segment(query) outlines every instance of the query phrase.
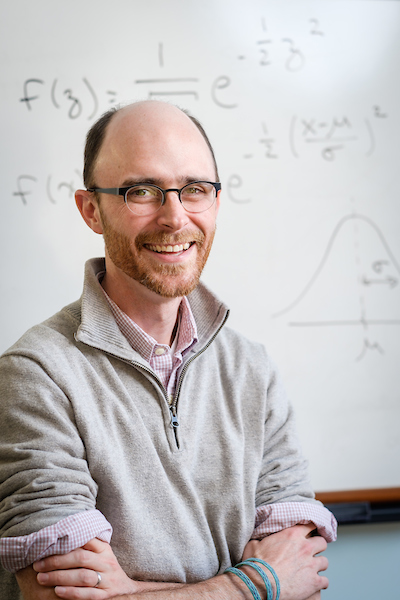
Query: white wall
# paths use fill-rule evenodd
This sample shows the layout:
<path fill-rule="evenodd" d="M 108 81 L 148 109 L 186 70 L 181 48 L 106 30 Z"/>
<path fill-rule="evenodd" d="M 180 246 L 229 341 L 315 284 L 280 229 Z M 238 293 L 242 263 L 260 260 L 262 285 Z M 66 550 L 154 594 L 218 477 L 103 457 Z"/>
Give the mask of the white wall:
<path fill-rule="evenodd" d="M 102 242 L 87 230 L 73 205 L 73 190 L 81 185 L 82 153 L 85 131 L 112 103 L 150 97 L 165 99 L 189 108 L 203 122 L 215 146 L 223 183 L 223 202 L 214 252 L 203 279 L 232 307 L 231 324 L 252 338 L 264 342 L 280 367 L 297 410 L 301 438 L 310 463 L 314 486 L 320 490 L 399 486 L 400 437 L 398 433 L 400 376 L 398 366 L 400 339 L 399 135 L 400 131 L 400 3 L 392 1 L 232 0 L 193 1 L 71 0 L 67 2 L 17 0 L 0 6 L 1 122 L 0 158 L 1 180 L 0 258 L 1 262 L 1 350 L 6 348 L 29 327 L 80 295 L 84 259 L 102 253 Z"/>

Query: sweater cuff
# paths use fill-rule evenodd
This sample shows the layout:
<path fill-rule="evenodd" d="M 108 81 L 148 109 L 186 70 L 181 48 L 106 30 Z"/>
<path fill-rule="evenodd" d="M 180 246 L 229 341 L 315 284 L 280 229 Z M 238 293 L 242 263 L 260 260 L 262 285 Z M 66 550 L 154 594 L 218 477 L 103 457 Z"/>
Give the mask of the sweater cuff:
<path fill-rule="evenodd" d="M 320 504 L 307 502 L 286 502 L 259 506 L 256 511 L 255 527 L 250 539 L 261 539 L 268 535 L 299 524 L 307 524 L 311 522 L 315 524 L 319 534 L 328 542 L 332 542 L 336 540 L 337 536 L 337 522 L 334 516 L 330 511 Z"/>
<path fill-rule="evenodd" d="M 32 564 L 36 561 L 57 554 L 65 554 L 82 546 L 96 537 L 105 542 L 109 543 L 112 535 L 112 527 L 99 510 L 90 510 L 69 516 L 52 525 L 25 536 L 7 537 L 0 539 L 0 557 L 3 568 L 13 573 Z"/>

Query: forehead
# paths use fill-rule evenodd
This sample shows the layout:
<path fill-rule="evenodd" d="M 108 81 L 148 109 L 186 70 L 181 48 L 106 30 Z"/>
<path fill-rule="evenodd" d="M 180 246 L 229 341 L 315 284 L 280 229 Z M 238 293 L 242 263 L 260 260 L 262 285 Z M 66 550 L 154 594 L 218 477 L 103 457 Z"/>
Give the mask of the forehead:
<path fill-rule="evenodd" d="M 95 167 L 96 179 L 100 177 L 126 178 L 131 177 L 155 177 L 160 178 L 193 176 L 197 178 L 215 179 L 215 168 L 210 149 L 199 130 L 187 115 L 175 107 L 162 103 L 148 102 L 124 108 L 116 114 L 109 124 Z"/>

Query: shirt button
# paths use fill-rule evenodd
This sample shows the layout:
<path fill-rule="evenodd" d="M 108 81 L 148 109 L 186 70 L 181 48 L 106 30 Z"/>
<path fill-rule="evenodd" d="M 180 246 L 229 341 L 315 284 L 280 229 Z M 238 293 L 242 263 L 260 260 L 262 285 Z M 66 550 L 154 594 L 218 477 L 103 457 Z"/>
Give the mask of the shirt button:
<path fill-rule="evenodd" d="M 165 348 L 159 347 L 158 346 L 155 350 L 155 355 L 159 356 L 164 354 L 165 352 Z"/>

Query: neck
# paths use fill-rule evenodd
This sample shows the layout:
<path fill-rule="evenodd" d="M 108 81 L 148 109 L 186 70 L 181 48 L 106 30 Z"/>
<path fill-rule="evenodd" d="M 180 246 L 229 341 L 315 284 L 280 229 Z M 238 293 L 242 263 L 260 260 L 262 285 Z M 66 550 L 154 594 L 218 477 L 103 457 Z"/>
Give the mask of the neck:
<path fill-rule="evenodd" d="M 137 281 L 129 278 L 121 284 L 120 279 L 114 277 L 112 272 L 107 271 L 102 282 L 102 286 L 108 295 L 118 306 L 123 311 L 142 329 L 156 340 L 160 344 L 171 345 L 176 333 L 178 322 L 178 311 L 182 298 L 165 298 L 148 289 Z"/>

